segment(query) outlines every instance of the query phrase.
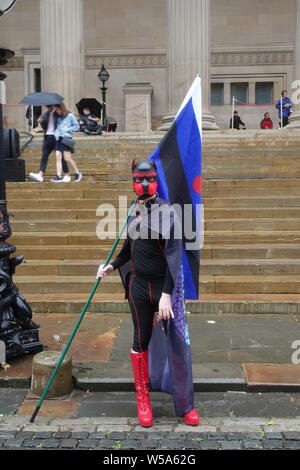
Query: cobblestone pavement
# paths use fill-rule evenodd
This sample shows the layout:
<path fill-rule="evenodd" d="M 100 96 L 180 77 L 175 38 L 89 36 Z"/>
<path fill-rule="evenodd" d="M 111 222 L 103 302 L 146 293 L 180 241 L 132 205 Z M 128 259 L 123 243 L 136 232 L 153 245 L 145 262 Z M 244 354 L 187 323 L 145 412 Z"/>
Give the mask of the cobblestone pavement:
<path fill-rule="evenodd" d="M 179 424 L 176 418 L 172 420 L 165 418 L 156 419 L 152 428 L 141 428 L 136 421 L 124 418 L 101 418 L 53 419 L 37 418 L 35 423 L 28 425 L 28 418 L 3 416 L 0 422 L 0 450 L 56 450 L 60 449 L 71 450 L 77 449 L 88 450 L 168 450 L 176 449 L 187 450 L 203 450 L 282 449 L 300 449 L 300 419 L 277 419 L 272 422 L 258 418 L 238 419 L 202 419 L 200 426 L 192 427 Z"/>
<path fill-rule="evenodd" d="M 159 412 L 153 413 L 159 416 L 154 418 L 153 427 L 142 429 L 136 416 L 122 416 L 116 414 L 123 408 L 123 415 L 130 409 L 129 403 L 134 400 L 134 394 L 125 394 L 117 393 L 112 397 L 110 411 L 106 405 L 106 416 L 94 416 L 92 412 L 99 411 L 98 404 L 105 399 L 105 394 L 84 395 L 81 408 L 85 415 L 80 417 L 62 418 L 46 417 L 38 415 L 33 423 L 29 422 L 30 416 L 22 416 L 18 413 L 19 407 L 27 391 L 6 389 L 1 389 L 0 397 L 0 450 L 107 450 L 111 451 L 124 450 L 147 450 L 151 451 L 174 450 L 190 451 L 205 450 L 300 450 L 300 429 L 299 394 L 274 393 L 270 394 L 252 393 L 196 393 L 197 408 L 200 413 L 200 425 L 192 427 L 185 425 L 182 418 L 163 415 L 164 410 L 169 411 L 165 403 L 159 402 Z M 154 409 L 160 395 L 153 396 Z"/>

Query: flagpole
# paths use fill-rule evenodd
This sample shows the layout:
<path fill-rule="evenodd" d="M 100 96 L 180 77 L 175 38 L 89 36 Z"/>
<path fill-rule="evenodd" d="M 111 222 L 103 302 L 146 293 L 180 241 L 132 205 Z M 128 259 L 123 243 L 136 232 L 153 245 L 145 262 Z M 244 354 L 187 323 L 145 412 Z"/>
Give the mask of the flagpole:
<path fill-rule="evenodd" d="M 60 366 L 63 361 L 66 354 L 79 327 L 82 320 L 92 299 L 101 280 L 101 278 L 98 278 L 90 294 L 88 299 L 78 320 L 73 331 L 63 352 L 42 395 L 30 419 L 30 423 L 33 423 L 35 418 L 37 415 L 45 397 L 55 377 Z M 127 225 L 129 219 L 134 208 L 138 198 L 136 198 L 129 211 L 125 222 L 124 223 L 104 264 L 104 268 L 108 265 L 110 260 Z"/>

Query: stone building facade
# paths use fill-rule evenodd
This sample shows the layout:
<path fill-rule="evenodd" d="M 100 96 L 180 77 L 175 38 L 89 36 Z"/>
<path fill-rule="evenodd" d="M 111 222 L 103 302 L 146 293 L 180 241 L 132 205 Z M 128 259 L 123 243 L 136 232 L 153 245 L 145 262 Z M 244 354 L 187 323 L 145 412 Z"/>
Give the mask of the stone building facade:
<path fill-rule="evenodd" d="M 145 106 L 138 107 L 126 113 L 125 108 L 148 101 L 148 110 L 151 114 L 151 128 L 156 129 L 173 116 L 196 74 L 202 76 L 203 110 L 207 129 L 216 127 L 228 129 L 231 112 L 232 95 L 250 105 L 266 103 L 278 98 L 282 89 L 287 88 L 292 96 L 292 82 L 297 79 L 297 38 L 299 33 L 295 19 L 300 13 L 295 0 L 211 0 L 107 0 L 18 0 L 15 7 L 6 15 L 0 19 L 0 42 L 2 46 L 14 49 L 15 55 L 3 69 L 7 76 L 2 94 L 7 105 L 17 104 L 28 93 L 40 89 L 62 93 L 68 107 L 75 112 L 75 102 L 82 97 L 97 97 L 101 102 L 100 83 L 97 75 L 103 63 L 111 76 L 107 84 L 107 114 L 118 120 L 118 131 L 128 130 L 145 117 Z M 279 127 L 277 113 L 273 105 L 261 107 L 238 105 L 237 109 L 248 128 L 257 128 L 264 112 L 270 111 L 275 127 Z M 4 110 L 5 124 L 10 127 L 27 128 L 24 107 L 5 106 Z"/>

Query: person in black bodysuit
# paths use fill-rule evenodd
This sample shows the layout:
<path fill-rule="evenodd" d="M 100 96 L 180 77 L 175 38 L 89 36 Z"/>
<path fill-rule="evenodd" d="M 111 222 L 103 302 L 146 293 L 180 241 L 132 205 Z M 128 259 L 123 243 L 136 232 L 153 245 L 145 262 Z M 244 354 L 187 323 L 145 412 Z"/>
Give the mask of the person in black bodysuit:
<path fill-rule="evenodd" d="M 148 388 L 147 383 L 149 379 L 148 368 L 148 347 L 151 339 L 153 323 L 162 320 L 165 328 L 168 320 L 174 318 L 172 307 L 171 296 L 173 289 L 173 280 L 164 251 L 166 240 L 158 231 L 154 236 L 150 232 L 151 223 L 148 227 L 149 233 L 140 233 L 140 236 L 132 237 L 129 229 L 122 249 L 114 261 L 105 267 L 100 265 L 97 274 L 98 278 L 108 275 L 115 269 L 121 269 L 125 264 L 130 263 L 130 269 L 126 284 L 127 295 L 131 311 L 134 328 L 133 346 L 130 351 L 134 373 L 138 404 L 138 414 L 141 426 L 151 426 L 153 421 Z M 157 170 L 154 162 L 148 161 L 133 163 L 132 167 L 133 173 L 133 188 L 138 197 L 138 202 L 135 209 L 136 219 L 135 229 L 138 234 L 142 231 L 139 221 L 141 212 L 151 218 L 151 211 L 159 202 L 157 191 Z M 197 412 L 193 410 L 185 415 L 186 424 L 197 424 L 199 420 Z"/>

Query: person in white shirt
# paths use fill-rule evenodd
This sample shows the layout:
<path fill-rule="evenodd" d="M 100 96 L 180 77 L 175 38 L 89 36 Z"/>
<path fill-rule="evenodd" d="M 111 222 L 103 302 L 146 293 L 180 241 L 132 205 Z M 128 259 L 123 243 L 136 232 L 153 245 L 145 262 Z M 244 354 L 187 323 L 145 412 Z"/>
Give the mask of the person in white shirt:
<path fill-rule="evenodd" d="M 40 164 L 40 168 L 38 173 L 33 172 L 29 173 L 29 179 L 39 182 L 43 182 L 49 156 L 55 147 L 56 141 L 54 134 L 57 126 L 57 122 L 58 116 L 55 109 L 55 105 L 51 105 L 47 107 L 48 111 L 41 116 L 38 120 L 45 132 L 43 145 L 42 152 L 42 156 Z M 61 182 L 70 182 L 71 178 L 69 174 L 69 169 L 66 161 L 62 157 L 62 169 L 64 174 L 64 178 L 62 178 Z"/>

